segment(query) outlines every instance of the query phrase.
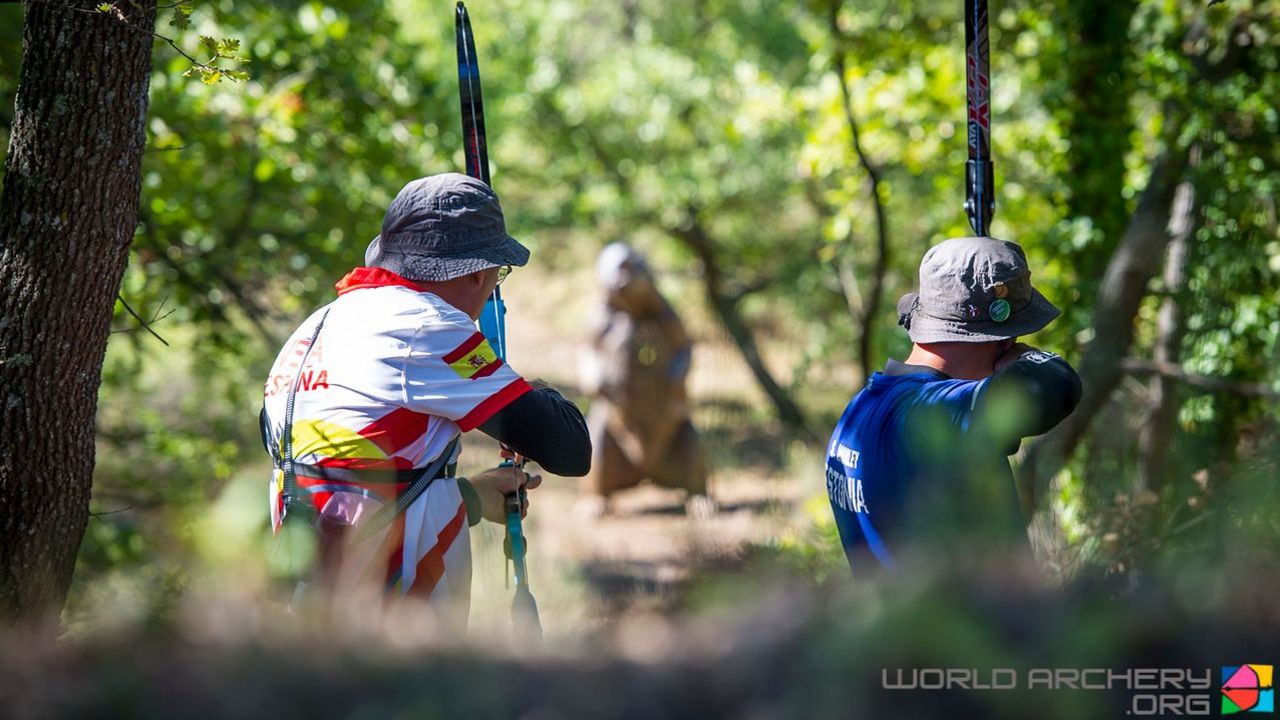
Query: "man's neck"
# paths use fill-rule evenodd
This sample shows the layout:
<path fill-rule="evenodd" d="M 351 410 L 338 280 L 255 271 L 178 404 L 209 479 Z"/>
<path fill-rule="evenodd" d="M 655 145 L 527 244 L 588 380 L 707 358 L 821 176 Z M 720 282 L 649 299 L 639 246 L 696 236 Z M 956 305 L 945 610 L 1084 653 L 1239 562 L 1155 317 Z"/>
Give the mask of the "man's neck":
<path fill-rule="evenodd" d="M 915 344 L 905 363 L 909 365 L 923 366 L 935 369 L 953 378 L 972 380 L 979 380 L 989 377 L 992 373 L 992 361 L 979 347 L 967 347 L 957 343 L 947 343 L 929 347 Z"/>
<path fill-rule="evenodd" d="M 487 296 L 478 295 L 476 286 L 467 282 L 462 278 L 456 278 L 451 280 L 434 282 L 430 281 L 417 283 L 425 291 L 434 295 L 455 308 L 470 316 L 473 321 L 477 319 Z"/>

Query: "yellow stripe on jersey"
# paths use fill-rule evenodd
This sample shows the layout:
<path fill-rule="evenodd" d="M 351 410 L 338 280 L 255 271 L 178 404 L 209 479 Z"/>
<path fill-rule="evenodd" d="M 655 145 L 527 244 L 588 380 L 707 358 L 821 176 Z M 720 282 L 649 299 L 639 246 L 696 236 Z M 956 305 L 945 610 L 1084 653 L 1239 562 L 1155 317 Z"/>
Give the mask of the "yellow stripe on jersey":
<path fill-rule="evenodd" d="M 375 443 L 356 432 L 335 423 L 321 420 L 304 420 L 293 425 L 293 450 L 296 457 L 313 453 L 330 458 L 353 458 L 384 459 L 388 456 Z"/>
<path fill-rule="evenodd" d="M 470 379 L 475 375 L 498 360 L 497 355 L 486 340 L 482 340 L 475 348 L 462 357 L 450 363 L 450 367 L 463 379 Z"/>

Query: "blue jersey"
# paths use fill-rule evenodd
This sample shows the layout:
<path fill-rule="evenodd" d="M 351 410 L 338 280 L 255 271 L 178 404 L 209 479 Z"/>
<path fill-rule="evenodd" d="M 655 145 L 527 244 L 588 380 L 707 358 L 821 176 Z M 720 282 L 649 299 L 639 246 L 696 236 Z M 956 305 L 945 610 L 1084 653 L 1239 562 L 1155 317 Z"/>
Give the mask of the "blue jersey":
<path fill-rule="evenodd" d="M 870 555 L 878 565 L 893 567 L 896 548 L 906 543 L 952 537 L 968 529 L 985 533 L 995 525 L 1016 533 L 1021 530 L 1016 490 L 1002 446 L 974 425 L 992 380 L 956 380 L 930 368 L 906 365 L 891 360 L 884 372 L 876 372 L 846 408 L 828 444 L 825 482 L 843 546 L 855 571 L 862 556 Z"/>

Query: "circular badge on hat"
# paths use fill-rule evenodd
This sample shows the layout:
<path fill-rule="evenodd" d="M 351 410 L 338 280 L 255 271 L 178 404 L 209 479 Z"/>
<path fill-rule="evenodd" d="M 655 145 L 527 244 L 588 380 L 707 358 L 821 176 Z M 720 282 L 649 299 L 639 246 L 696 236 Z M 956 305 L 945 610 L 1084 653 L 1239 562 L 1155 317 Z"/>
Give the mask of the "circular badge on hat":
<path fill-rule="evenodd" d="M 1011 308 L 1007 300 L 1001 298 L 993 301 L 989 307 L 989 314 L 992 320 L 998 323 L 1007 320 L 1011 312 Z"/>
<path fill-rule="evenodd" d="M 1003 299 L 1007 297 L 1009 293 L 1008 287 L 1004 283 L 996 283 L 993 287 L 994 296 L 998 299 Z"/>

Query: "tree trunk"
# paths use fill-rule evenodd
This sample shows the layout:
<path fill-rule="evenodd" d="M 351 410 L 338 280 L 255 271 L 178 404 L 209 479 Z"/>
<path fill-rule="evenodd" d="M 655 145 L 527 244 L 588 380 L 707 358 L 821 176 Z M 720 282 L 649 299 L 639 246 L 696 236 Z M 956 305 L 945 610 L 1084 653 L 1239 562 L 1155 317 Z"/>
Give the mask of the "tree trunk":
<path fill-rule="evenodd" d="M 1195 188 L 1189 180 L 1181 184 L 1175 194 L 1171 224 L 1171 236 L 1163 277 L 1166 294 L 1162 301 L 1157 320 L 1157 337 L 1153 360 L 1158 363 L 1177 364 L 1180 360 L 1180 352 L 1185 330 L 1179 298 L 1186 283 L 1186 266 L 1189 241 L 1199 227 Z M 1151 404 L 1139 435 L 1139 463 L 1137 483 L 1139 488 L 1159 493 L 1167 484 L 1169 444 L 1172 438 L 1178 410 L 1177 383 L 1174 378 L 1161 374 L 1150 379 Z"/>
<path fill-rule="evenodd" d="M 787 390 L 780 385 L 765 364 L 752 330 L 739 311 L 738 304 L 742 296 L 728 292 L 722 264 L 717 254 L 716 243 L 699 219 L 697 207 L 689 207 L 680 226 L 672 227 L 662 222 L 656 214 L 645 219 L 686 246 L 703 264 L 704 284 L 709 305 L 726 330 L 762 390 L 773 406 L 781 423 L 794 434 L 804 440 L 816 443 L 822 441 L 806 421 L 804 415 Z M 560 108 L 548 98 L 542 97 L 541 108 L 564 128 L 582 131 L 587 146 L 613 180 L 619 190 L 625 194 L 634 194 L 631 178 L 618 171 L 619 164 L 588 128 L 571 123 Z"/>
<path fill-rule="evenodd" d="M 1081 401 L 1072 415 L 1051 432 L 1029 445 L 1017 475 L 1020 491 L 1037 503 L 1052 478 L 1057 474 L 1119 382 L 1134 333 L 1134 320 L 1148 283 L 1158 270 L 1170 238 L 1169 226 L 1175 194 L 1190 161 L 1191 148 L 1179 146 L 1179 135 L 1188 123 L 1187 110 L 1172 100 L 1166 104 L 1164 122 L 1165 150 L 1152 169 L 1149 181 L 1114 253 L 1110 257 L 1095 303 L 1093 318 L 1094 338 L 1085 349 L 1079 371 L 1085 389 Z M 1247 66 L 1258 44 L 1253 14 L 1246 11 L 1233 19 L 1227 36 L 1234 38 L 1218 61 L 1210 63 L 1205 52 L 1187 57 L 1196 70 L 1192 82 L 1221 83 Z M 1197 47 L 1203 36 L 1203 24 L 1195 23 L 1188 32 L 1186 46 Z"/>
<path fill-rule="evenodd" d="M 94 461 L 96 403 L 111 317 L 137 220 L 156 0 L 118 4 L 109 12 L 96 12 L 96 0 L 27 3 L 23 60 L 0 209 L 0 444 L 0 621 L 43 619 L 61 610 L 87 520 Z"/>
<path fill-rule="evenodd" d="M 715 252 L 714 243 L 698 220 L 695 212 L 691 211 L 684 226 L 667 230 L 687 246 L 702 262 L 708 302 L 724 326 L 763 391 L 773 405 L 780 421 L 803 440 L 816 443 L 821 440 L 808 424 L 802 412 L 791 396 L 776 380 L 765 364 L 754 335 L 739 311 L 737 300 L 725 291 L 723 272 Z"/>
<path fill-rule="evenodd" d="M 1168 228 L 1174 196 L 1188 162 L 1188 150 L 1171 144 L 1154 166 L 1149 182 L 1117 248 L 1109 261 L 1095 304 L 1093 324 L 1094 338 L 1085 349 L 1079 370 L 1083 385 L 1083 396 L 1074 413 L 1049 433 L 1029 445 L 1018 472 L 1019 492 L 1038 503 L 1050 481 L 1062 467 L 1097 413 L 1103 408 L 1123 374 L 1122 363 L 1133 340 L 1134 321 L 1150 280 L 1157 273 L 1169 239 Z M 1177 138 L 1172 130 L 1167 137 Z M 1173 123 L 1175 131 L 1182 124 Z"/>
<path fill-rule="evenodd" d="M 861 313 L 854 319 L 859 325 L 858 359 L 861 376 L 852 386 L 859 388 L 863 386 L 876 365 L 873 356 L 876 323 L 879 318 L 884 285 L 890 260 L 889 228 L 886 204 L 882 191 L 880 168 L 870 160 L 861 142 L 860 126 L 854 113 L 845 58 L 844 37 L 839 25 L 838 13 L 842 3 L 834 2 L 828 8 L 828 28 L 834 41 L 833 54 L 833 68 L 840 86 L 844 117 L 850 133 L 851 146 L 866 177 L 867 193 L 872 202 L 876 221 L 876 251 L 872 269 L 870 290 L 861 306 Z"/>

